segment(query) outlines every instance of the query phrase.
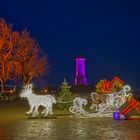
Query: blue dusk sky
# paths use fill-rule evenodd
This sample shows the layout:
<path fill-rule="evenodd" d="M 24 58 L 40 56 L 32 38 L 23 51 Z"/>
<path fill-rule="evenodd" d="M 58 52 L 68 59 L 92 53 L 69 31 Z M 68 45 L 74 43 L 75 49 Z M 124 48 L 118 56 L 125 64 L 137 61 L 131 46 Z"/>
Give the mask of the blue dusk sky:
<path fill-rule="evenodd" d="M 39 83 L 46 85 L 60 85 L 64 78 L 65 77 L 70 83 L 74 83 L 75 75 L 75 58 L 80 55 L 83 55 L 86 59 L 86 71 L 87 79 L 89 84 L 95 84 L 101 79 L 107 78 L 105 79 L 111 80 L 115 76 L 120 76 L 127 84 L 131 85 L 134 90 L 140 88 L 140 18 L 140 1 L 132 0 L 43 0 L 3 0 L 1 2 L 0 13 L 0 17 L 4 18 L 7 22 L 13 24 L 13 29 L 21 31 L 25 28 L 31 31 L 31 36 L 35 37 L 40 45 L 44 53 L 48 55 L 49 61 L 51 68 L 48 76 L 44 76 L 44 79 Z"/>

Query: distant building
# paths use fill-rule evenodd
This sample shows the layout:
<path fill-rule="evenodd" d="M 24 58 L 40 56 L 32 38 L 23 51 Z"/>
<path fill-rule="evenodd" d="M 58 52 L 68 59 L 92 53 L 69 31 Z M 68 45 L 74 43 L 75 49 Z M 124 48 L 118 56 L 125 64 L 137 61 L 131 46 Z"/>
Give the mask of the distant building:
<path fill-rule="evenodd" d="M 77 57 L 76 60 L 76 74 L 75 81 L 75 85 L 87 85 L 87 81 L 85 69 L 85 61 L 86 59 L 84 57 L 80 56 L 81 57 Z"/>

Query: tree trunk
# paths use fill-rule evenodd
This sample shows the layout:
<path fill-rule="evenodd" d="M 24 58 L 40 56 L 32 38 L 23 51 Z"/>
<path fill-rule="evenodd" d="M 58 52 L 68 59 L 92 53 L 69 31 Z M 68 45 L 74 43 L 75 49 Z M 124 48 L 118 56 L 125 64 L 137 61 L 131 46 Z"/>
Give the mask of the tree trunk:
<path fill-rule="evenodd" d="M 24 80 L 23 82 L 23 86 L 26 86 L 27 84 Z"/>
<path fill-rule="evenodd" d="M 24 79 L 23 82 L 23 86 L 29 85 L 28 84 L 29 82 L 28 81 Z"/>
<path fill-rule="evenodd" d="M 1 92 L 3 93 L 1 94 L 5 94 L 5 81 L 1 81 L 2 87 Z"/>
<path fill-rule="evenodd" d="M 23 81 L 23 85 L 25 86 L 29 84 L 31 80 L 27 77 L 24 76 Z"/>

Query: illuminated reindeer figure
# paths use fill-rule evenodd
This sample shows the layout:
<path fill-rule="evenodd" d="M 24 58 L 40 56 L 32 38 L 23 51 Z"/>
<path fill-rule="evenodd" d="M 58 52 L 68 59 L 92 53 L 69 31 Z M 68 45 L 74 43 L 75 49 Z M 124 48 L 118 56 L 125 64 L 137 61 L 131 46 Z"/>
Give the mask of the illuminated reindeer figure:
<path fill-rule="evenodd" d="M 23 99 L 23 97 L 27 98 L 28 102 L 29 102 L 30 110 L 26 113 L 27 115 L 32 114 L 33 117 L 37 116 L 39 114 L 38 111 L 39 106 L 41 106 L 45 107 L 45 108 L 42 113 L 45 117 L 49 115 L 50 114 L 52 115 L 53 114 L 52 110 L 53 104 L 56 104 L 56 100 L 53 96 L 49 95 L 38 95 L 34 94 L 32 88 L 32 84 L 30 84 L 25 86 L 24 86 L 22 91 L 20 95 L 20 97 L 22 97 Z"/>

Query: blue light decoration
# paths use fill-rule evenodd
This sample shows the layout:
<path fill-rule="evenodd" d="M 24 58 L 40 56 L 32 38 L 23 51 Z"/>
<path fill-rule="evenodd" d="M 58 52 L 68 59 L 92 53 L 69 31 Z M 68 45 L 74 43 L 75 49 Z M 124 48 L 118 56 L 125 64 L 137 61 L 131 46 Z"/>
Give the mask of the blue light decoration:
<path fill-rule="evenodd" d="M 116 112 L 113 112 L 113 119 L 116 120 L 126 120 L 128 118 L 123 115 L 117 110 Z"/>
<path fill-rule="evenodd" d="M 122 119 L 121 118 L 120 115 L 121 115 L 119 111 L 115 111 L 117 112 L 113 112 L 113 119 L 118 120 Z"/>

